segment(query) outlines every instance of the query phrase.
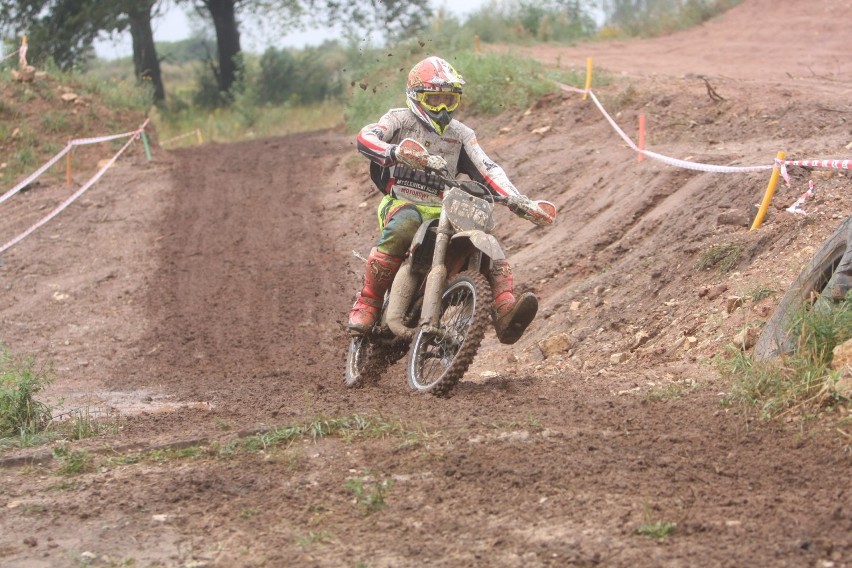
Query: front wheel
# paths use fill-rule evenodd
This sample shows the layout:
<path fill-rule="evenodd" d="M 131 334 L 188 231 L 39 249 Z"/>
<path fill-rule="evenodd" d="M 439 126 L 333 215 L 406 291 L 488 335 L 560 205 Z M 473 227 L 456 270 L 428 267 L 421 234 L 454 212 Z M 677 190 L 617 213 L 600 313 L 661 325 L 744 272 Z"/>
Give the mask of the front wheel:
<path fill-rule="evenodd" d="M 437 333 L 420 330 L 413 340 L 407 370 L 408 383 L 415 391 L 446 396 L 466 372 L 478 350 L 490 321 L 491 288 L 484 276 L 477 272 L 463 272 L 452 279 L 448 284 L 442 298 L 441 314 Z"/>
<path fill-rule="evenodd" d="M 345 370 L 344 383 L 345 387 L 358 387 L 363 385 L 366 377 L 372 374 L 370 363 L 375 359 L 374 349 L 369 340 L 363 336 L 351 337 L 347 354 L 347 358 Z"/>

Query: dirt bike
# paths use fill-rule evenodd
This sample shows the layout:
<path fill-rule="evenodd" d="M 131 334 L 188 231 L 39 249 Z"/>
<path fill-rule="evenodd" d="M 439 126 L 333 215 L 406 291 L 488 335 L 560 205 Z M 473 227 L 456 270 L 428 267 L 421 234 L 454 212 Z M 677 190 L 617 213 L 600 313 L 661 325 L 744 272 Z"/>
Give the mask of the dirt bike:
<path fill-rule="evenodd" d="M 518 215 L 538 224 L 549 224 L 556 215 L 555 207 L 547 201 L 534 201 L 522 196 L 494 196 L 482 185 L 472 181 L 460 182 L 447 176 L 445 172 L 426 168 L 429 172 L 438 174 L 445 185 L 440 218 L 424 222 L 416 233 L 407 256 L 396 275 L 387 294 L 377 323 L 369 333 L 351 338 L 347 356 L 344 384 L 349 387 L 356 387 L 377 376 L 408 353 L 407 378 L 409 387 L 421 393 L 447 396 L 468 369 L 492 320 L 491 311 L 492 295 L 488 277 L 491 261 L 506 258 L 499 242 L 491 233 L 495 227 L 493 212 L 495 204 L 505 205 Z"/>

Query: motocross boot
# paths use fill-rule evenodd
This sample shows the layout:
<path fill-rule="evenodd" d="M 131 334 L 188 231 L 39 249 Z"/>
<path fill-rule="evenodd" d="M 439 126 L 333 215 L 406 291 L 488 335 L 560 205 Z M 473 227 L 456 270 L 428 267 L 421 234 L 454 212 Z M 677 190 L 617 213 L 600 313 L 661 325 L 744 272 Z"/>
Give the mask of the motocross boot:
<path fill-rule="evenodd" d="M 504 260 L 493 261 L 490 276 L 493 295 L 493 303 L 492 307 L 495 330 L 499 341 L 504 344 L 513 344 L 519 340 L 528 326 L 534 320 L 538 307 L 538 300 L 534 294 L 527 292 L 516 298 L 513 293 L 514 288 L 512 270 L 508 262 Z"/>
<path fill-rule="evenodd" d="M 373 247 L 367 260 L 363 287 L 358 295 L 354 305 L 349 314 L 348 328 L 351 335 L 362 335 L 370 331 L 377 321 L 383 302 L 384 296 L 401 264 L 403 257 L 397 257 L 384 254 Z"/>

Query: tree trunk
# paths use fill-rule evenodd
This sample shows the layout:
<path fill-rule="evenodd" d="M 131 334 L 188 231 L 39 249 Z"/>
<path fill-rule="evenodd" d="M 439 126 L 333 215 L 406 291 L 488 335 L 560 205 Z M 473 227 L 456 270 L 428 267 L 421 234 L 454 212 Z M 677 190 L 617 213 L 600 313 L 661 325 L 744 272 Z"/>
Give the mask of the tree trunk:
<path fill-rule="evenodd" d="M 133 47 L 133 56 L 136 78 L 140 81 L 150 81 L 153 88 L 154 102 L 161 102 L 165 100 L 165 92 L 162 80 L 160 65 L 156 51 L 151 23 L 151 10 L 154 3 L 150 0 L 145 0 L 140 2 L 134 2 L 132 8 L 128 11 Z"/>
<path fill-rule="evenodd" d="M 239 59 L 241 51 L 238 25 L 236 17 L 236 5 L 238 0 L 205 0 L 204 2 L 212 17 L 214 23 L 217 39 L 219 73 L 218 77 L 219 87 L 222 92 L 230 93 L 239 71 Z"/>

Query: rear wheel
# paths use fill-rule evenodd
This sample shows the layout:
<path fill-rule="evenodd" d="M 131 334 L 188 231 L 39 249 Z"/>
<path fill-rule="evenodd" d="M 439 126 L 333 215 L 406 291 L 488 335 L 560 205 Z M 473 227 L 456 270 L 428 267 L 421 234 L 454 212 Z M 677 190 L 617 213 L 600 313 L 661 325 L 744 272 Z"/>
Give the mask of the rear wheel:
<path fill-rule="evenodd" d="M 848 217 L 825 242 L 804 268 L 783 297 L 771 318 L 767 321 L 754 349 L 755 358 L 764 360 L 795 350 L 797 339 L 796 335 L 797 321 L 803 312 L 843 300 L 846 294 L 852 287 L 852 217 Z"/>
<path fill-rule="evenodd" d="M 441 315 L 437 333 L 428 333 L 422 329 L 416 335 L 412 343 L 407 372 L 409 385 L 418 392 L 447 395 L 466 372 L 478 350 L 490 321 L 490 309 L 491 289 L 486 279 L 477 272 L 464 272 L 452 279 L 448 284 L 442 298 Z"/>

